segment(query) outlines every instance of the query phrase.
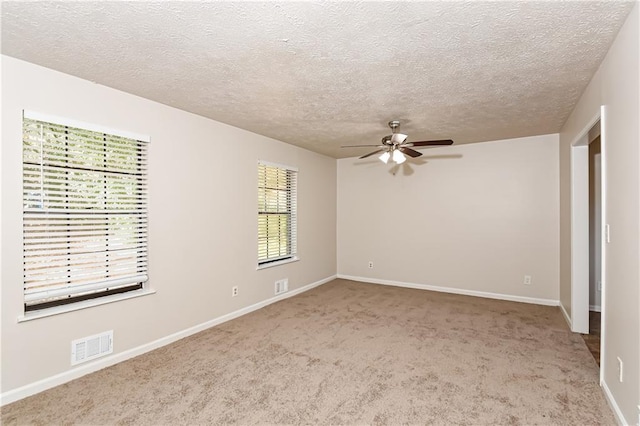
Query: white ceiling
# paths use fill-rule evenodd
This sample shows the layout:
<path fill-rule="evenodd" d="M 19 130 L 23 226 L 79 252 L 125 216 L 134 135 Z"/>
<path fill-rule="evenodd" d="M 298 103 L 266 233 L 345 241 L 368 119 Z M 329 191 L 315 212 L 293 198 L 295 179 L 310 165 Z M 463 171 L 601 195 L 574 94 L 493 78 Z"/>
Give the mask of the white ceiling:
<path fill-rule="evenodd" d="M 2 53 L 77 76 L 337 158 L 365 154 L 367 149 L 339 149 L 342 144 L 377 144 L 389 131 L 386 122 L 399 118 L 410 140 L 453 138 L 457 144 L 558 132 L 597 68 L 634 3 L 630 1 L 370 2 L 2 2 Z"/>

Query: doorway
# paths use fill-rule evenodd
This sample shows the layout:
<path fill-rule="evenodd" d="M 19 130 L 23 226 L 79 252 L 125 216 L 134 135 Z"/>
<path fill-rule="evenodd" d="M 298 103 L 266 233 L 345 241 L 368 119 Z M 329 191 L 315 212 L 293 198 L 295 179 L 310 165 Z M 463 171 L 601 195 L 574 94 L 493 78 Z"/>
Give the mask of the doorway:
<path fill-rule="evenodd" d="M 572 331 L 593 337 L 600 330 L 599 343 L 593 343 L 595 356 L 599 355 L 599 366 L 606 363 L 606 353 L 602 350 L 606 345 L 606 250 L 607 234 L 606 205 L 607 193 L 606 188 L 607 118 L 607 109 L 604 104 L 578 135 L 571 145 L 571 309 L 570 322 Z M 599 169 L 599 202 L 595 202 L 595 190 L 593 195 L 594 203 L 599 205 L 600 238 L 597 242 L 595 236 L 596 230 L 590 232 L 589 215 L 589 144 L 598 137 L 600 142 Z M 596 314 L 589 314 L 595 311 L 595 291 L 594 295 L 594 310 L 590 312 L 590 277 L 592 277 L 597 289 L 599 281 L 600 323 L 598 327 Z M 590 271 L 590 247 L 594 247 L 594 256 L 599 259 L 599 272 L 595 268 L 595 263 L 592 271 Z M 603 383 L 603 369 L 600 367 L 600 383 Z M 595 252 L 596 244 L 599 248 L 599 255 Z M 595 158 L 596 150 L 595 145 L 593 154 Z M 594 241 L 590 242 L 590 234 Z M 590 334 L 590 328 L 595 330 Z"/>
<path fill-rule="evenodd" d="M 588 334 L 583 334 L 584 341 L 599 367 L 600 365 L 601 309 L 601 301 L 602 285 L 601 272 L 602 256 L 601 252 L 602 220 L 602 211 L 601 188 L 602 174 L 600 126 L 600 120 L 590 130 L 588 136 L 588 177 L 589 183 L 588 187 L 589 207 L 589 321 Z"/>

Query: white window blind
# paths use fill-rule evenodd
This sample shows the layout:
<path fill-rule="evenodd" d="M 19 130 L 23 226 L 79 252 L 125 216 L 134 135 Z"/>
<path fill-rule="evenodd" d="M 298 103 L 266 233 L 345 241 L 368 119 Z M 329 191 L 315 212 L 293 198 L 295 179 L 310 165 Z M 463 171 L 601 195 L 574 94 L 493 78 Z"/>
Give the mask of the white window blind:
<path fill-rule="evenodd" d="M 291 168 L 263 163 L 258 163 L 258 264 L 261 265 L 296 257 L 296 227 L 297 181 L 297 171 Z"/>
<path fill-rule="evenodd" d="M 130 138 L 33 119 L 25 115 L 23 122 L 23 247 L 25 312 L 141 288 L 147 279 L 147 143 Z"/>

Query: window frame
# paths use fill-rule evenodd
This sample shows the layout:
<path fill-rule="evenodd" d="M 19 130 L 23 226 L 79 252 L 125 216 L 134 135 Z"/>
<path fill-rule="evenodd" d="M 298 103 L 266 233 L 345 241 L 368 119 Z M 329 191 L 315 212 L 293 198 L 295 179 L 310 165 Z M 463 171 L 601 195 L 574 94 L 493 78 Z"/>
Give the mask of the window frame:
<path fill-rule="evenodd" d="M 257 177 L 257 201 L 258 205 L 257 218 L 257 246 L 258 250 L 257 257 L 257 269 L 259 270 L 297 261 L 299 260 L 297 247 L 298 243 L 297 238 L 297 216 L 298 178 L 299 172 L 298 168 L 286 165 L 260 160 L 258 160 Z M 285 214 L 289 215 L 288 227 L 286 233 L 288 239 L 287 244 L 289 252 L 283 255 L 261 258 L 261 230 L 260 217 L 263 215 L 283 215 Z M 287 181 L 286 186 L 288 194 L 286 197 L 287 203 L 287 208 L 286 212 L 267 212 L 266 209 L 261 209 L 261 191 L 266 190 L 267 186 L 261 186 L 260 171 L 261 167 L 276 169 L 281 172 L 283 171 L 287 173 Z M 282 191 L 284 189 L 269 188 Z M 266 203 L 266 193 L 263 196 Z M 282 247 L 278 245 L 279 250 Z"/>
<path fill-rule="evenodd" d="M 32 217 L 45 216 L 67 215 L 66 223 L 74 219 L 73 213 L 86 214 L 83 209 L 76 211 L 71 210 L 51 211 L 51 206 L 29 207 L 28 204 L 33 202 L 27 194 L 26 171 L 28 167 L 33 167 L 32 161 L 26 159 L 25 152 L 27 148 L 26 135 L 26 122 L 31 121 L 37 121 L 52 125 L 52 127 L 63 127 L 69 130 L 78 129 L 74 136 L 80 141 L 84 141 L 88 133 L 100 134 L 104 137 L 105 156 L 108 149 L 117 150 L 121 147 L 116 144 L 125 138 L 136 144 L 137 148 L 126 148 L 134 151 L 142 149 L 136 158 L 136 174 L 121 173 L 125 179 L 129 179 L 136 191 L 142 191 L 143 195 L 136 195 L 135 208 L 133 213 L 118 216 L 105 207 L 103 210 L 97 209 L 93 212 L 104 218 L 106 225 L 103 232 L 106 248 L 111 245 L 112 233 L 123 231 L 109 224 L 114 218 L 137 217 L 144 217 L 144 225 L 132 225 L 135 231 L 127 230 L 125 235 L 135 241 L 142 240 L 147 241 L 149 228 L 148 223 L 148 168 L 146 161 L 150 137 L 145 135 L 110 128 L 77 120 L 27 110 L 23 110 L 21 151 L 22 157 L 22 178 L 21 185 L 23 193 L 22 200 L 22 222 L 23 296 L 23 315 L 18 318 L 19 322 L 81 309 L 154 293 L 149 287 L 148 268 L 149 253 L 146 243 L 144 249 L 137 247 L 135 251 L 137 260 L 143 254 L 142 261 L 145 265 L 143 269 L 144 279 L 138 282 L 129 284 L 117 282 L 131 280 L 135 275 L 130 274 L 124 275 L 122 280 L 117 279 L 113 280 L 95 279 L 83 285 L 78 284 L 78 278 L 71 278 L 65 288 L 69 288 L 69 295 L 51 301 L 46 297 L 48 290 L 43 290 L 44 296 L 32 303 L 33 297 L 27 297 L 27 275 L 33 272 L 31 266 L 27 268 L 27 246 L 29 239 L 33 237 L 28 229 L 27 224 Z M 122 198 L 116 194 L 125 190 L 122 181 L 115 181 L 113 191 L 107 191 L 107 181 L 104 180 L 103 200 L 118 203 Z M 105 166 L 100 170 L 83 169 L 99 175 L 104 179 L 110 174 L 115 174 L 114 169 L 107 166 L 107 156 L 103 159 Z M 70 162 L 57 167 L 61 173 L 74 174 L 83 168 L 76 169 Z M 51 225 L 46 225 L 43 230 L 45 242 L 53 237 Z M 66 231 L 67 235 L 57 240 L 70 245 L 70 231 Z M 105 255 L 105 266 L 109 271 L 109 249 Z M 72 194 L 69 188 L 64 188 L 59 194 Z M 78 292 L 79 287 L 87 287 L 92 288 L 86 292 Z M 87 199 L 84 195 L 80 195 L 77 199 L 84 203 Z M 49 262 L 48 258 L 54 254 L 45 253 L 44 261 Z M 48 179 L 41 175 L 40 182 L 56 182 L 42 179 Z M 40 168 L 44 167 L 44 159 L 40 158 Z M 50 150 L 53 142 L 49 140 L 50 144 L 45 148 Z M 140 270 L 139 266 L 135 266 L 136 274 Z M 81 268 L 75 263 L 70 263 L 76 268 Z M 110 284 L 100 287 L 100 282 Z M 145 156 L 144 164 L 137 161 L 143 161 L 141 156 Z M 53 293 L 61 293 L 62 287 Z M 115 165 L 120 160 L 113 160 Z M 108 138 L 114 138 L 112 143 Z M 89 150 L 86 155 L 92 155 Z M 43 252 L 49 251 L 44 247 Z M 119 224 L 117 218 L 114 223 Z M 87 244 L 91 244 L 87 237 Z M 46 149 L 41 145 L 41 150 Z M 42 192 L 41 197 L 46 197 Z M 112 284 L 115 288 L 108 287 Z M 69 252 L 66 256 L 72 256 Z M 85 244 L 80 241 L 79 245 Z M 45 195 L 50 198 L 50 194 Z"/>

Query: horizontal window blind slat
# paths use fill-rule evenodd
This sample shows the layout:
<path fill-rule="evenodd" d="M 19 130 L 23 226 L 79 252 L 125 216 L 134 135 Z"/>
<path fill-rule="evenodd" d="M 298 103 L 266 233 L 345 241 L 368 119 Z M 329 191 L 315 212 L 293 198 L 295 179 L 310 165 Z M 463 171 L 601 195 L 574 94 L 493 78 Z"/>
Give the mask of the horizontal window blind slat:
<path fill-rule="evenodd" d="M 106 238 L 100 239 L 96 238 L 86 239 L 77 238 L 63 241 L 59 239 L 54 240 L 40 239 L 30 239 L 25 242 L 26 255 L 29 255 L 31 251 L 46 250 L 54 251 L 57 249 L 65 249 L 69 252 L 76 250 L 91 248 L 100 248 L 104 251 L 111 249 L 116 250 L 122 247 L 142 247 L 147 242 L 146 238 Z"/>
<path fill-rule="evenodd" d="M 25 164 L 66 167 L 73 169 L 77 168 L 81 169 L 98 167 L 108 170 L 122 170 L 137 173 L 137 169 L 146 167 L 148 161 L 147 156 L 141 153 L 136 149 L 129 152 L 122 152 L 95 150 L 82 153 L 70 151 L 70 147 L 62 145 L 59 150 L 53 151 L 42 150 L 37 146 L 32 147 L 23 153 Z"/>
<path fill-rule="evenodd" d="M 112 181 L 125 181 L 128 179 L 133 182 L 134 181 L 138 184 L 144 184 L 146 180 L 137 178 L 147 171 L 139 167 L 135 173 L 125 173 L 114 170 L 102 170 L 75 168 L 70 168 L 63 165 L 41 165 L 24 163 L 25 179 L 45 179 L 51 183 L 60 182 L 79 182 L 91 180 L 108 179 L 112 179 Z"/>
<path fill-rule="evenodd" d="M 139 209 L 120 210 L 112 209 L 100 209 L 102 210 L 94 209 L 78 209 L 74 210 L 59 208 L 53 208 L 47 211 L 53 213 L 64 214 L 68 214 L 71 216 L 79 218 L 87 218 L 94 214 L 97 216 L 102 216 L 106 213 L 116 215 L 135 214 L 139 214 L 142 207 Z M 41 213 L 43 209 L 29 208 L 24 210 L 25 213 Z"/>
<path fill-rule="evenodd" d="M 63 201 L 49 200 L 45 202 L 43 208 L 58 212 L 66 210 L 67 211 L 72 211 L 74 210 L 82 212 L 97 211 L 104 211 L 118 213 L 133 211 L 134 212 L 137 207 L 137 203 L 129 203 L 119 206 L 115 203 L 107 203 L 107 208 L 101 208 L 102 206 L 98 202 L 90 203 L 71 203 L 65 204 Z M 36 207 L 29 207 L 26 211 L 35 211 Z"/>
<path fill-rule="evenodd" d="M 25 257 L 40 255 L 45 255 L 42 253 L 50 253 L 50 255 L 57 255 L 61 253 L 73 254 L 78 253 L 93 253 L 101 251 L 115 251 L 127 249 L 142 249 L 146 247 L 146 241 L 136 241 L 128 243 L 120 243 L 109 245 L 99 242 L 90 241 L 83 245 L 82 242 L 72 243 L 67 246 L 61 243 L 43 244 L 30 244 L 25 247 Z"/>
<path fill-rule="evenodd" d="M 142 188 L 131 185 L 124 184 L 120 185 L 111 183 L 107 184 L 102 183 L 98 185 L 94 183 L 77 183 L 73 185 L 63 182 L 52 185 L 42 185 L 37 182 L 25 182 L 23 196 L 36 200 L 49 197 L 64 197 L 66 194 L 85 197 L 93 197 L 90 199 L 107 199 L 115 197 L 132 200 L 143 200 L 147 197 L 147 192 L 146 188 Z M 112 194 L 104 194 L 105 189 L 110 191 Z"/>
<path fill-rule="evenodd" d="M 111 227 L 107 224 L 101 224 L 74 226 L 54 225 L 47 227 L 31 225 L 29 232 L 24 234 L 24 238 L 40 238 L 44 237 L 53 238 L 81 236 L 102 235 L 119 235 L 125 233 L 129 234 L 136 231 L 143 232 L 143 228 L 144 224 L 131 222 L 130 224 L 123 224 L 113 223 Z"/>
<path fill-rule="evenodd" d="M 51 247 L 31 249 L 25 249 L 25 258 L 39 256 L 44 256 L 48 255 L 53 256 L 59 256 L 67 253 L 70 256 L 77 254 L 91 254 L 105 251 L 103 246 L 98 247 L 94 246 L 79 246 L 74 248 L 68 249 L 64 247 Z M 121 245 L 117 249 L 115 247 L 112 251 L 137 249 L 139 251 L 146 250 L 146 244 L 141 244 Z"/>
<path fill-rule="evenodd" d="M 35 235 L 39 232 L 53 233 L 58 232 L 89 231 L 87 232 L 109 230 L 116 233 L 119 228 L 145 228 L 147 223 L 146 218 L 137 216 L 133 217 L 120 215 L 121 221 L 112 220 L 111 221 L 84 219 L 67 220 L 61 219 L 54 222 L 45 220 L 32 220 L 28 221 L 29 232 Z"/>
<path fill-rule="evenodd" d="M 106 212 L 95 211 L 90 213 L 80 212 L 71 212 L 67 211 L 61 212 L 50 212 L 36 211 L 30 212 L 24 219 L 34 226 L 39 226 L 51 224 L 51 226 L 56 226 L 64 224 L 72 225 L 99 224 L 113 222 L 117 223 L 121 221 L 128 220 L 144 223 L 147 221 L 146 210 L 137 210 L 134 215 L 117 214 L 113 214 Z"/>
<path fill-rule="evenodd" d="M 28 274 L 25 274 L 25 280 L 29 281 L 33 279 L 46 279 L 49 274 L 57 274 L 70 271 L 69 264 L 60 263 L 56 264 L 49 264 L 38 267 L 37 264 L 32 264 L 31 269 Z M 109 270 L 110 272 L 114 270 L 113 268 L 127 268 L 125 269 L 133 268 L 137 269 L 146 266 L 146 262 L 135 257 L 131 258 L 117 259 L 109 259 Z M 103 262 L 87 262 L 74 265 L 74 271 L 89 270 L 99 270 L 103 271 Z"/>
<path fill-rule="evenodd" d="M 80 265 L 92 263 L 103 265 L 114 258 L 134 258 L 146 260 L 146 251 L 138 248 L 133 248 L 112 252 L 90 253 L 69 253 L 46 255 L 34 255 L 25 257 L 24 262 L 29 265 L 29 269 L 36 269 L 49 266 L 54 267 L 62 265 L 76 264 Z"/>
<path fill-rule="evenodd" d="M 26 133 L 24 151 L 31 153 L 35 152 L 42 153 L 44 157 L 50 156 L 63 156 L 66 158 L 90 158 L 97 155 L 103 155 L 107 157 L 130 157 L 134 158 L 147 156 L 143 144 L 122 142 L 111 139 L 75 139 L 68 134 L 56 133 L 44 133 L 41 135 L 36 131 L 32 131 Z M 55 141 L 47 140 L 47 137 L 54 137 Z"/>
<path fill-rule="evenodd" d="M 95 179 L 106 178 L 125 180 L 127 179 L 134 180 L 139 183 L 143 183 L 147 181 L 140 176 L 147 170 L 138 167 L 136 173 L 125 173 L 113 170 L 97 170 L 85 168 L 70 168 L 63 165 L 50 165 L 23 163 L 24 176 L 33 179 L 37 179 L 41 177 L 45 177 L 51 180 L 59 179 L 61 181 L 71 181 L 70 177 L 80 180 L 81 179 L 87 180 L 91 178 Z"/>
<path fill-rule="evenodd" d="M 47 271 L 47 275 L 39 274 L 25 276 L 25 289 L 45 287 L 52 287 L 64 284 L 74 283 L 89 282 L 99 280 L 101 281 L 110 278 L 135 274 L 144 272 L 146 268 L 136 264 L 130 265 L 121 264 L 111 266 L 107 271 L 101 268 L 87 268 L 68 270 L 58 269 L 54 269 Z"/>
<path fill-rule="evenodd" d="M 92 191 L 76 191 L 75 192 L 66 191 L 62 188 L 49 191 L 45 194 L 41 193 L 39 188 L 34 187 L 32 192 L 27 192 L 23 193 L 24 198 L 30 202 L 53 203 L 63 203 L 66 199 L 68 204 L 88 204 L 100 202 L 104 203 L 107 202 L 121 201 L 130 204 L 141 204 L 146 198 L 146 194 L 140 193 L 133 193 L 113 194 L 104 196 L 99 189 Z"/>
<path fill-rule="evenodd" d="M 93 178 L 84 180 L 80 179 L 76 176 L 74 180 L 67 180 L 66 177 L 56 181 L 50 179 L 43 182 L 40 179 L 39 171 L 38 174 L 33 176 L 29 175 L 25 176 L 23 193 L 27 193 L 35 190 L 39 191 L 44 190 L 56 190 L 67 191 L 73 189 L 82 190 L 86 190 L 99 185 L 102 189 L 106 188 L 115 192 L 126 194 L 137 194 L 146 195 L 148 191 L 146 184 L 128 177 L 117 180 L 115 179 L 105 181 L 103 177 L 96 179 Z"/>
<path fill-rule="evenodd" d="M 60 208 L 64 207 L 68 208 L 75 207 L 95 208 L 103 207 L 106 209 L 114 209 L 119 210 L 135 208 L 145 200 L 140 197 L 131 198 L 127 197 L 120 198 L 111 198 L 95 197 L 89 194 L 68 193 L 68 195 L 54 193 L 43 197 L 36 197 L 28 196 L 31 201 L 40 201 L 42 208 L 50 207 L 54 208 L 56 207 Z"/>
<path fill-rule="evenodd" d="M 46 125 L 43 127 L 37 126 L 26 126 L 24 133 L 24 142 L 25 146 L 34 146 L 43 145 L 44 150 L 52 150 L 61 145 L 85 145 L 87 149 L 93 146 L 108 150 L 129 150 L 133 147 L 144 147 L 145 142 L 135 141 L 130 139 L 105 136 L 79 132 L 74 133 L 71 129 L 56 129 Z"/>
<path fill-rule="evenodd" d="M 135 232 L 135 230 L 123 229 L 120 231 L 112 231 L 105 227 L 105 230 L 80 230 L 76 231 L 54 230 L 47 232 L 32 232 L 24 235 L 25 242 L 30 243 L 28 244 L 43 242 L 60 240 L 83 241 L 94 239 L 109 240 L 112 238 L 118 240 L 123 239 L 128 240 L 132 239 L 131 234 Z M 133 238 L 138 238 L 134 236 Z"/>

